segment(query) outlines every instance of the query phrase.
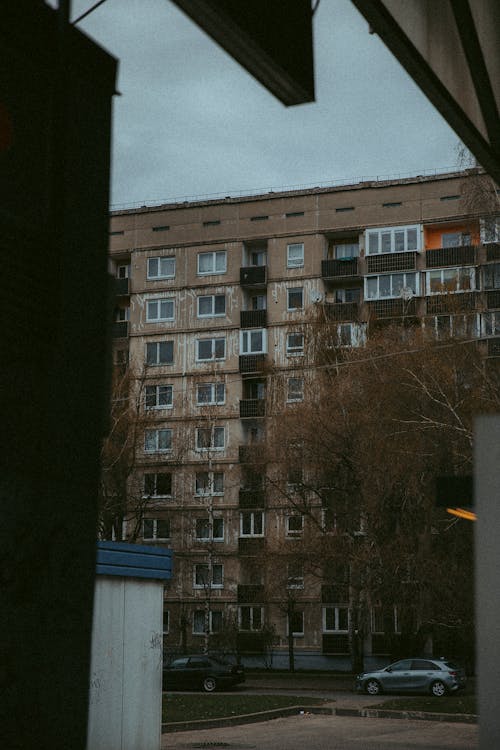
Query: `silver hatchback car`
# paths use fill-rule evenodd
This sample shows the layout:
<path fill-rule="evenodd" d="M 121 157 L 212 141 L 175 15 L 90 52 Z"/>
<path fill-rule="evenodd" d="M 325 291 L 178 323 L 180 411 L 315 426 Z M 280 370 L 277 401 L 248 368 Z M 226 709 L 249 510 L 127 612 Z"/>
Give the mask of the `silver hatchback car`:
<path fill-rule="evenodd" d="M 429 693 L 437 697 L 443 696 L 465 687 L 466 681 L 465 670 L 459 667 L 454 663 L 443 658 L 437 659 L 411 658 L 398 661 L 380 670 L 358 674 L 356 678 L 356 690 L 364 691 L 371 695 L 376 695 L 382 692 L 408 692 Z"/>

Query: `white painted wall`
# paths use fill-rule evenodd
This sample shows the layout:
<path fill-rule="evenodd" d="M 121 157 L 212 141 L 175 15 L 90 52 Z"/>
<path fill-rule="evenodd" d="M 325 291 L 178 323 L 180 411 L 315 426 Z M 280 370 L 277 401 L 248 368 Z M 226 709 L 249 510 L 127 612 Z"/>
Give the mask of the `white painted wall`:
<path fill-rule="evenodd" d="M 158 581 L 104 576 L 97 576 L 95 589 L 91 665 L 87 750 L 159 750 L 161 742 L 163 582 Z"/>

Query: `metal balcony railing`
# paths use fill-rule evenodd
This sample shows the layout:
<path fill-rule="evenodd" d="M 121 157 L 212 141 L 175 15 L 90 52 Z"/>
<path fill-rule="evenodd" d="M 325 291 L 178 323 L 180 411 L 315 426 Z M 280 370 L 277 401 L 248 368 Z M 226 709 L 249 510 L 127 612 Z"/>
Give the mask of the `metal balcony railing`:
<path fill-rule="evenodd" d="M 252 418 L 261 417 L 265 416 L 265 399 L 244 399 L 240 401 L 240 418 Z"/>
<path fill-rule="evenodd" d="M 500 357 L 500 337 L 494 337 L 496 338 L 491 338 L 487 340 L 488 346 L 488 357 Z"/>
<path fill-rule="evenodd" d="M 321 261 L 321 275 L 323 279 L 330 279 L 350 277 L 354 277 L 359 276 L 358 258 L 354 258 L 350 259 L 329 259 Z"/>
<path fill-rule="evenodd" d="M 347 634 L 324 634 L 322 641 L 322 652 L 325 654 L 349 654 L 349 639 Z"/>
<path fill-rule="evenodd" d="M 243 537 L 238 539 L 238 550 L 239 554 L 247 556 L 259 556 L 263 554 L 265 547 L 265 539 L 256 537 L 255 538 L 249 537 Z"/>
<path fill-rule="evenodd" d="M 367 256 L 366 261 L 368 273 L 376 273 L 393 272 L 409 270 L 414 270 L 416 267 L 417 252 L 402 252 L 400 253 L 390 253 L 379 255 Z"/>
<path fill-rule="evenodd" d="M 114 283 L 114 291 L 116 296 L 124 296 L 129 295 L 130 284 L 129 283 L 129 278 L 115 278 Z"/>
<path fill-rule="evenodd" d="M 245 286 L 261 286 L 267 284 L 267 266 L 252 266 L 248 267 L 240 267 L 240 285 Z"/>
<path fill-rule="evenodd" d="M 357 320 L 358 316 L 359 306 L 357 302 L 348 302 L 344 303 L 325 303 L 324 310 L 325 308 L 325 315 L 328 320 L 335 321 L 352 321 Z"/>
<path fill-rule="evenodd" d="M 129 323 L 126 321 L 122 321 L 118 322 L 114 322 L 112 328 L 112 338 L 124 338 L 128 337 L 129 329 Z"/>
<path fill-rule="evenodd" d="M 261 584 L 238 584 L 237 589 L 237 599 L 238 603 L 249 603 L 262 602 L 264 599 L 264 586 Z"/>
<path fill-rule="evenodd" d="M 261 464 L 265 462 L 266 458 L 266 445 L 263 441 L 262 443 L 256 443 L 248 445 L 239 445 L 239 462 L 249 464 Z"/>
<path fill-rule="evenodd" d="M 426 268 L 433 268 L 447 266 L 472 265 L 476 262 L 476 246 L 470 245 L 426 250 L 425 254 Z"/>
<path fill-rule="evenodd" d="M 251 310 L 247 311 L 240 311 L 240 328 L 262 328 L 266 327 L 267 323 L 267 310 Z"/>
<path fill-rule="evenodd" d="M 248 355 L 239 355 L 239 373 L 246 374 L 261 373 L 264 369 L 266 361 L 266 354 L 252 354 Z"/>
<path fill-rule="evenodd" d="M 490 243 L 486 245 L 486 257 L 487 261 L 493 261 L 500 260 L 500 243 Z"/>
<path fill-rule="evenodd" d="M 426 297 L 426 302 L 427 314 L 433 314 L 463 312 L 474 310 L 477 308 L 478 295 L 474 292 L 466 292 L 462 293 L 450 293 Z"/>
<path fill-rule="evenodd" d="M 248 488 L 240 488 L 239 493 L 239 507 L 246 509 L 261 509 L 265 507 L 265 492 L 263 487 L 250 487 Z"/>
<path fill-rule="evenodd" d="M 377 318 L 412 317 L 416 315 L 416 299 L 414 298 L 407 301 L 400 298 L 393 299 L 369 301 L 369 311 Z"/>
<path fill-rule="evenodd" d="M 488 309 L 496 309 L 500 308 L 500 290 L 492 290 L 486 292 L 487 306 Z"/>

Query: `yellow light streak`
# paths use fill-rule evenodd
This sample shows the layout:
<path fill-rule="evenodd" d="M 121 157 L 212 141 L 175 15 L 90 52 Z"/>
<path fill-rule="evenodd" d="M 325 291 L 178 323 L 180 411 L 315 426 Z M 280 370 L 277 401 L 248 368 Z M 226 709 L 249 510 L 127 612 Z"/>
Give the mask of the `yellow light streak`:
<path fill-rule="evenodd" d="M 476 513 L 460 508 L 446 508 L 447 512 L 460 518 L 463 518 L 467 520 L 474 521 L 478 519 Z"/>

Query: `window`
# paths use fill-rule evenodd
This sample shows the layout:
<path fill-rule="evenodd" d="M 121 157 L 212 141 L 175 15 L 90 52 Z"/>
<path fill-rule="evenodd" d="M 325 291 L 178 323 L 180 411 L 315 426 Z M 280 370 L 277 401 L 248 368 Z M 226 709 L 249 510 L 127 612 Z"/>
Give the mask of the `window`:
<path fill-rule="evenodd" d="M 475 269 L 471 267 L 448 268 L 432 270 L 426 272 L 427 294 L 431 294 L 450 293 L 468 291 L 475 289 Z"/>
<path fill-rule="evenodd" d="M 221 274 L 226 272 L 227 258 L 227 254 L 225 250 L 221 251 L 199 253 L 197 260 L 198 266 L 197 271 L 198 275 L 206 275 Z"/>
<path fill-rule="evenodd" d="M 493 264 L 486 265 L 483 267 L 484 281 L 484 289 L 500 289 L 500 263 L 495 263 Z"/>
<path fill-rule="evenodd" d="M 287 588 L 293 589 L 298 588 L 304 588 L 304 575 L 303 566 L 300 561 L 296 561 L 288 564 L 287 575 L 288 575 L 287 582 Z"/>
<path fill-rule="evenodd" d="M 481 334 L 484 336 L 500 336 L 500 311 L 495 312 L 483 313 L 481 317 Z"/>
<path fill-rule="evenodd" d="M 224 541 L 224 520 L 221 518 L 213 518 L 211 521 L 210 518 L 197 518 L 195 524 L 195 531 L 196 539 L 207 541 Z"/>
<path fill-rule="evenodd" d="M 145 430 L 145 452 L 166 452 L 172 450 L 172 430 L 165 428 L 163 429 L 149 429 Z"/>
<path fill-rule="evenodd" d="M 207 450 L 211 449 L 216 450 L 223 450 L 225 446 L 225 431 L 224 427 L 215 427 L 211 428 L 196 428 L 196 450 Z"/>
<path fill-rule="evenodd" d="M 287 267 L 291 268 L 304 267 L 304 243 L 295 243 L 287 245 Z"/>
<path fill-rule="evenodd" d="M 220 220 L 205 220 L 207 221 L 203 221 L 203 226 L 217 226 L 221 224 Z"/>
<path fill-rule="evenodd" d="M 194 575 L 193 588 L 223 588 L 223 565 L 215 563 L 211 565 L 207 563 L 202 563 L 194 565 Z"/>
<path fill-rule="evenodd" d="M 302 515 L 294 514 L 295 515 L 288 516 L 286 520 L 286 535 L 290 537 L 297 537 L 303 534 L 304 526 L 304 520 Z"/>
<path fill-rule="evenodd" d="M 267 333 L 266 329 L 251 329 L 249 330 L 244 330 L 240 331 L 240 354 L 245 355 L 250 354 L 267 353 Z"/>
<path fill-rule="evenodd" d="M 484 244 L 500 242 L 500 217 L 489 217 L 481 220 L 481 240 Z"/>
<path fill-rule="evenodd" d="M 304 611 L 295 611 L 288 615 L 288 620 L 287 625 L 289 634 L 291 632 L 293 636 L 304 636 Z"/>
<path fill-rule="evenodd" d="M 152 322 L 170 321 L 174 320 L 174 300 L 171 298 L 160 298 L 147 301 L 146 310 L 146 322 Z"/>
<path fill-rule="evenodd" d="M 150 280 L 174 278 L 176 271 L 176 261 L 175 257 L 154 257 L 148 258 L 147 267 L 147 279 Z M 160 227 L 162 228 L 153 228 L 153 231 L 162 231 L 169 228 Z"/>
<path fill-rule="evenodd" d="M 264 513 L 261 511 L 250 511 L 248 512 L 244 512 L 240 514 L 240 537 L 264 537 Z"/>
<path fill-rule="evenodd" d="M 258 249 L 256 250 L 250 250 L 248 254 L 249 262 L 250 266 L 257 267 L 261 267 L 266 265 L 267 261 L 267 251 L 264 249 Z"/>
<path fill-rule="evenodd" d="M 385 612 L 383 606 L 375 606 L 371 612 L 371 631 L 372 633 L 399 632 L 397 607 L 388 608 Z"/>
<path fill-rule="evenodd" d="M 145 541 L 158 540 L 166 540 L 170 538 L 170 521 L 167 519 L 143 519 L 143 531 L 142 536 Z"/>
<path fill-rule="evenodd" d="M 323 632 L 348 632 L 349 614 L 348 607 L 330 606 L 323 608 Z"/>
<path fill-rule="evenodd" d="M 361 292 L 360 288 L 349 288 L 347 289 L 337 289 L 335 292 L 335 303 L 341 303 L 360 302 Z"/>
<path fill-rule="evenodd" d="M 149 366 L 169 364 L 173 364 L 173 350 L 174 346 L 173 341 L 161 341 L 157 342 L 148 342 L 146 345 L 146 362 Z"/>
<path fill-rule="evenodd" d="M 395 201 L 391 202 L 386 202 L 382 204 L 382 207 L 397 207 L 402 205 L 402 202 L 400 201 Z"/>
<path fill-rule="evenodd" d="M 161 473 L 146 473 L 144 476 L 144 495 L 147 497 L 170 497 L 172 494 L 172 474 L 169 472 L 163 472 Z"/>
<path fill-rule="evenodd" d="M 477 336 L 480 328 L 477 314 L 460 314 L 456 315 L 439 315 L 428 318 L 425 324 L 433 333 L 437 339 L 453 337 L 465 337 L 469 338 Z"/>
<path fill-rule="evenodd" d="M 196 341 L 196 357 L 197 361 L 213 361 L 225 359 L 226 342 L 225 338 L 212 338 L 210 339 L 201 339 Z"/>
<path fill-rule="evenodd" d="M 269 218 L 268 215 L 258 215 L 250 217 L 250 221 L 263 221 L 268 219 Z"/>
<path fill-rule="evenodd" d="M 404 273 L 390 274 L 378 276 L 370 276 L 365 278 L 365 299 L 403 298 L 405 294 L 419 295 L 419 278 L 417 273 L 413 272 L 411 273 Z"/>
<path fill-rule="evenodd" d="M 291 333 L 287 335 L 286 346 L 286 351 L 287 355 L 302 355 L 304 352 L 304 334 L 300 333 Z"/>
<path fill-rule="evenodd" d="M 258 294 L 250 297 L 250 309 L 254 311 L 259 310 L 266 310 L 267 306 L 267 302 L 266 295 L 262 294 Z"/>
<path fill-rule="evenodd" d="M 196 399 L 197 405 L 217 405 L 225 403 L 225 383 L 199 383 L 196 388 Z"/>
<path fill-rule="evenodd" d="M 287 380 L 287 402 L 299 402 L 303 400 L 304 396 L 304 379 L 297 377 L 289 377 Z"/>
<path fill-rule="evenodd" d="M 145 409 L 154 409 L 171 408 L 173 404 L 173 385 L 147 385 L 145 388 Z"/>
<path fill-rule="evenodd" d="M 411 226 L 392 227 L 369 230 L 366 231 L 366 251 L 367 255 L 386 253 L 416 251 L 420 250 L 420 225 L 413 225 Z"/>
<path fill-rule="evenodd" d="M 344 207 L 338 207 L 334 210 L 337 212 L 347 212 L 355 210 L 355 207 L 351 206 L 348 206 Z"/>
<path fill-rule="evenodd" d="M 297 288 L 291 288 L 287 290 L 287 310 L 291 311 L 303 308 L 303 287 Z"/>
<path fill-rule="evenodd" d="M 195 479 L 195 495 L 205 495 L 224 494 L 224 472 L 216 472 L 202 471 L 200 472 L 196 472 Z"/>
<path fill-rule="evenodd" d="M 338 260 L 350 260 L 359 256 L 359 244 L 357 241 L 355 242 L 335 243 L 333 248 L 334 252 L 334 258 Z"/>
<path fill-rule="evenodd" d="M 115 322 L 124 322 L 129 321 L 130 317 L 130 307 L 119 307 L 115 309 Z"/>
<path fill-rule="evenodd" d="M 285 214 L 286 218 L 304 216 L 304 211 L 291 211 L 293 212 L 288 212 Z"/>
<path fill-rule="evenodd" d="M 225 295 L 215 295 L 199 296 L 197 299 L 197 313 L 198 317 L 207 317 L 224 316 L 226 311 L 226 300 Z"/>
<path fill-rule="evenodd" d="M 238 615 L 239 627 L 240 630 L 249 631 L 261 631 L 263 624 L 263 611 L 261 606 L 240 606 Z"/>
<path fill-rule="evenodd" d="M 123 265 L 118 265 L 116 269 L 116 278 L 121 279 L 129 278 L 130 274 L 130 265 L 128 264 L 121 264 Z"/>
<path fill-rule="evenodd" d="M 466 233 L 456 232 L 441 233 L 441 247 L 443 248 L 456 247 L 465 245 L 469 245 L 471 240 L 470 234 Z"/>
<path fill-rule="evenodd" d="M 195 610 L 193 614 L 193 634 L 198 635 L 202 635 L 207 632 L 212 633 L 220 632 L 222 630 L 223 622 L 223 618 L 222 611 L 211 611 L 207 612 L 204 610 Z"/>

